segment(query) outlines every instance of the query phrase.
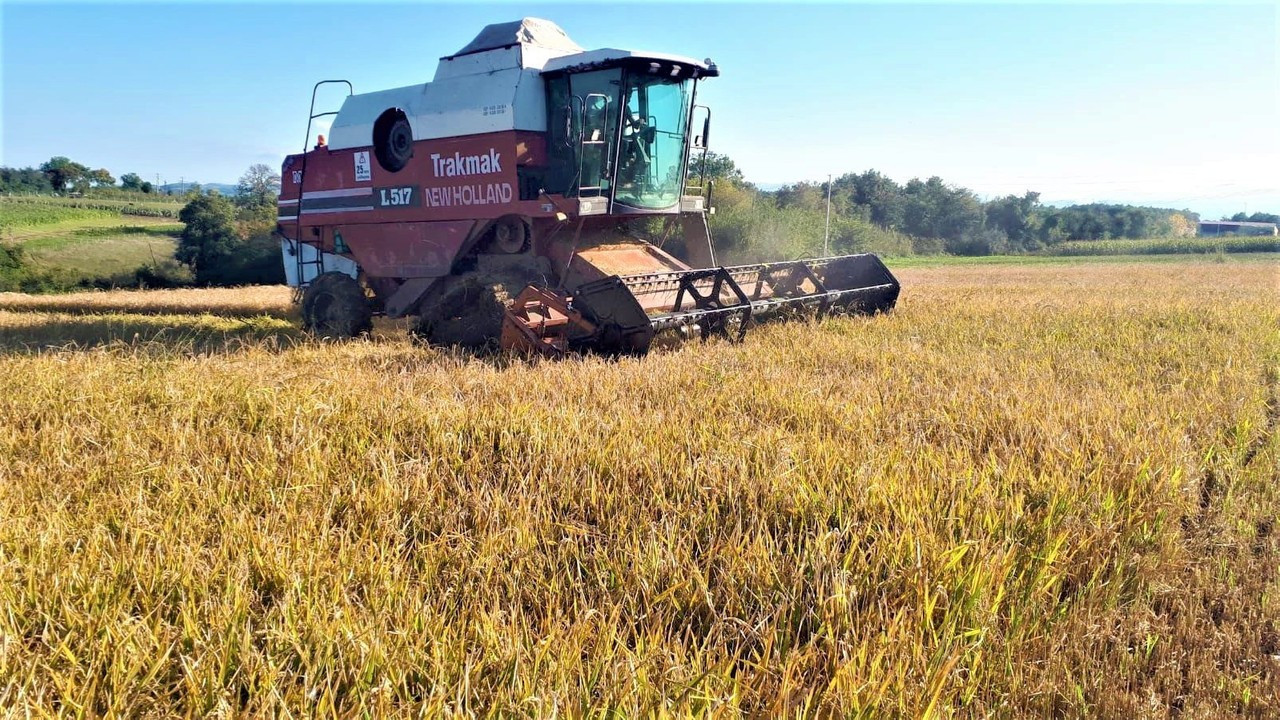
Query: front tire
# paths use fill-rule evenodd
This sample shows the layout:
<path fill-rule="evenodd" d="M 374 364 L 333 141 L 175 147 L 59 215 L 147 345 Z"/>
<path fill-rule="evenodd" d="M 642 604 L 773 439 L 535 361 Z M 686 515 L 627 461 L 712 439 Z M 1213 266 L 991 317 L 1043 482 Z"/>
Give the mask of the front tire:
<path fill-rule="evenodd" d="M 337 272 L 325 272 L 313 279 L 303 293 L 301 306 L 304 328 L 320 338 L 345 339 L 368 333 L 372 328 L 372 308 L 359 282 L 345 273 Z"/>
<path fill-rule="evenodd" d="M 455 346 L 472 349 L 495 348 L 499 341 L 505 310 L 527 285 L 546 281 L 542 276 L 532 271 L 507 270 L 502 272 L 474 271 L 442 279 L 438 287 L 421 303 L 412 332 L 427 343 L 440 346 Z"/>

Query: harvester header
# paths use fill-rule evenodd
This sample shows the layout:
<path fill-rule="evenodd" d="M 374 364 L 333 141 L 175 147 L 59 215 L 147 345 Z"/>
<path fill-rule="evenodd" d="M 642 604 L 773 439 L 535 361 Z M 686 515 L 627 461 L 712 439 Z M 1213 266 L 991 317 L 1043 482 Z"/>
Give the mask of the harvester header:
<path fill-rule="evenodd" d="M 575 348 L 643 353 L 657 332 L 673 327 L 739 336 L 749 323 L 784 308 L 887 310 L 897 297 L 897 283 L 876 257 L 866 255 L 755 266 L 719 267 L 707 224 L 711 184 L 689 174 L 692 157 L 706 154 L 711 110 L 697 103 L 698 82 L 719 75 L 715 63 L 672 54 L 608 48 L 585 51 L 552 22 L 530 18 L 488 26 L 460 51 L 441 58 L 432 82 L 358 95 L 346 81 L 321 81 L 313 90 L 304 152 L 284 159 L 278 225 L 289 283 L 298 289 L 305 325 L 322 336 L 348 336 L 366 331 L 374 314 L 415 317 L 415 331 L 432 343 L 476 346 L 496 343 L 555 355 Z M 338 112 L 315 112 L 317 90 L 328 83 L 347 87 L 348 95 Z M 312 145 L 312 121 L 333 115 L 327 138 Z"/>

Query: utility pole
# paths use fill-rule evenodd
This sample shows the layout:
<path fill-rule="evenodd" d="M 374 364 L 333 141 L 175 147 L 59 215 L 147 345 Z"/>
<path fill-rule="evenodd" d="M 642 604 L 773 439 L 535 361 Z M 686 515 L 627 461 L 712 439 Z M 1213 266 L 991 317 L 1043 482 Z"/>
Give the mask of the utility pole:
<path fill-rule="evenodd" d="M 832 183 L 832 175 L 829 174 L 828 179 L 826 217 L 826 227 L 824 239 L 824 249 L 823 256 L 826 257 L 830 255 L 829 246 L 830 220 Z"/>

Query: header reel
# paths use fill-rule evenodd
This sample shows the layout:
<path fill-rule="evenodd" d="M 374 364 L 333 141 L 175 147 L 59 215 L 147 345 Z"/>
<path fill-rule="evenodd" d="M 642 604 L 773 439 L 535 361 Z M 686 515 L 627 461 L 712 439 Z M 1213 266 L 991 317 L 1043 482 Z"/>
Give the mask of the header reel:
<path fill-rule="evenodd" d="M 535 286 L 525 288 L 506 311 L 501 339 L 502 348 L 557 358 L 575 350 L 609 354 L 643 355 L 660 331 L 676 330 L 684 334 L 697 333 L 704 339 L 715 335 L 740 342 L 752 323 L 789 312 L 813 312 L 817 318 L 832 313 L 876 314 L 892 309 L 901 290 L 897 280 L 879 258 L 868 253 L 827 258 L 611 277 L 582 285 L 573 295 Z M 643 307 L 660 307 L 648 314 Z"/>

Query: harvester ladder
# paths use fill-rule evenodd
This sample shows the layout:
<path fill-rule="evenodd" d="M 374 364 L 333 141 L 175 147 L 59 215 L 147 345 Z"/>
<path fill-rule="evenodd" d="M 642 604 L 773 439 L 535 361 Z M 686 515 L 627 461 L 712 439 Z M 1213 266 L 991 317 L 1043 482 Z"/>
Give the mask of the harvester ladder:
<path fill-rule="evenodd" d="M 310 277 L 316 277 L 324 272 L 323 246 L 317 242 L 314 246 L 316 252 L 311 259 L 307 259 L 303 251 L 302 222 L 307 162 L 313 122 L 318 118 L 337 115 L 338 111 L 315 113 L 316 99 L 319 87 L 328 84 L 346 84 L 348 91 L 348 97 L 353 94 L 353 86 L 348 80 L 324 80 L 316 83 L 313 87 L 307 128 L 302 151 L 302 162 L 298 184 L 298 203 L 294 221 L 296 250 L 295 257 L 298 283 L 297 291 L 301 292 L 310 282 L 307 278 L 306 270 L 312 268 L 316 271 Z"/>
<path fill-rule="evenodd" d="M 579 141 L 578 166 L 578 197 L 602 197 L 605 191 L 604 178 L 612 176 L 611 167 L 613 158 L 608 152 L 611 141 L 608 132 L 608 119 L 610 115 L 610 97 L 600 93 L 591 93 L 584 97 L 580 123 L 581 135 Z M 594 98 L 602 101 L 602 109 L 597 115 L 605 121 L 603 127 L 599 128 L 599 136 L 587 133 L 596 128 L 589 128 L 588 119 L 592 116 L 587 108 Z M 596 174 L 593 178 L 595 185 L 584 184 L 584 173 L 587 167 L 587 148 L 594 150 L 592 154 L 599 164 Z"/>

